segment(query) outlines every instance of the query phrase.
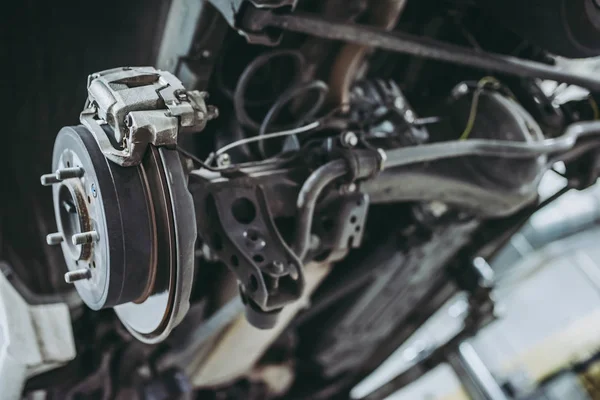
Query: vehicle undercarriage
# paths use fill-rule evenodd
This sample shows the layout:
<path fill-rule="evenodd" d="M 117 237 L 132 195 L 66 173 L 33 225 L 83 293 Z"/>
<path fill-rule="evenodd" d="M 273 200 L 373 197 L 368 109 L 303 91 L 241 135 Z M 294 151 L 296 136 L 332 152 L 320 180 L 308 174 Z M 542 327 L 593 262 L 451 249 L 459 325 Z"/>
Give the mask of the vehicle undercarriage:
<path fill-rule="evenodd" d="M 64 356 L 44 356 L 44 338 L 30 336 L 42 348 L 40 362 L 22 362 L 23 370 L 15 391 L 45 391 L 48 399 L 111 398 L 293 399 L 348 398 L 351 389 L 377 367 L 454 294 L 466 292 L 470 302 L 463 329 L 445 345 L 422 356 L 415 366 L 365 398 L 381 400 L 448 358 L 454 346 L 495 319 L 492 273 L 487 262 L 534 213 L 570 189 L 584 189 L 596 182 L 600 168 L 600 77 L 570 69 L 571 59 L 600 56 L 600 7 L 595 0 L 516 1 L 470 0 L 195 0 L 104 2 L 97 6 L 66 0 L 55 3 L 29 2 L 9 5 L 18 24 L 7 24 L 7 93 L 12 94 L 4 118 L 10 121 L 5 166 L 1 246 L 3 280 L 18 294 L 34 328 L 42 306 L 67 331 Z M 569 184 L 553 196 L 541 202 L 537 190 L 543 175 L 559 167 Z M 580 87 L 579 97 L 559 102 L 560 91 Z"/>

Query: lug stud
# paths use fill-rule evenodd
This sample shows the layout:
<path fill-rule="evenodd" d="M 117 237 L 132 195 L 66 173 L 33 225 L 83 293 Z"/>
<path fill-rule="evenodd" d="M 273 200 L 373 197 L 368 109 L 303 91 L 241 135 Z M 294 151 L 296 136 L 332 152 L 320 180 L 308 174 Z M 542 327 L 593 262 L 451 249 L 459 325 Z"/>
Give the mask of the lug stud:
<path fill-rule="evenodd" d="M 62 233 L 58 232 L 54 233 L 51 233 L 46 236 L 46 241 L 48 245 L 57 245 L 61 243 L 64 239 Z"/>
<path fill-rule="evenodd" d="M 73 245 L 79 245 L 88 244 L 96 241 L 100 238 L 99 237 L 98 233 L 95 231 L 88 231 L 90 232 L 86 232 L 75 234 L 71 237 Z"/>
<path fill-rule="evenodd" d="M 91 273 L 89 269 L 85 268 L 80 269 L 67 272 L 64 276 L 65 281 L 68 283 L 73 283 L 77 281 L 90 279 L 89 278 L 91 277 Z"/>
<path fill-rule="evenodd" d="M 56 171 L 56 175 L 57 179 L 61 180 L 73 178 L 79 178 L 83 176 L 84 174 L 84 169 L 81 167 L 72 167 L 70 168 L 66 168 L 60 169 Z"/>
<path fill-rule="evenodd" d="M 46 174 L 41 176 L 40 180 L 42 185 L 45 186 L 49 186 L 62 181 L 58 178 L 56 174 L 52 173 L 54 174 Z"/>

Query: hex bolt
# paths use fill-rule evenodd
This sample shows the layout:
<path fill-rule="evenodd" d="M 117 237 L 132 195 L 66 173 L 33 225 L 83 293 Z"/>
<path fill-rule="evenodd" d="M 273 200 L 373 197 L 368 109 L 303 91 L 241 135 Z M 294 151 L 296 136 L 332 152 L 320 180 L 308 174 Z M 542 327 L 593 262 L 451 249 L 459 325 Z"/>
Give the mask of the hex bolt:
<path fill-rule="evenodd" d="M 70 168 L 66 168 L 60 169 L 56 171 L 56 175 L 57 179 L 61 180 L 73 178 L 79 178 L 83 176 L 84 174 L 84 169 L 81 167 L 72 167 Z"/>
<path fill-rule="evenodd" d="M 62 181 L 58 178 L 56 174 L 52 173 L 54 174 L 46 174 L 41 176 L 40 180 L 42 185 L 45 186 L 49 186 Z"/>
<path fill-rule="evenodd" d="M 91 277 L 91 273 L 89 269 L 85 268 L 75 270 L 65 273 L 64 278 L 67 283 L 73 283 L 77 281 L 90 279 L 89 278 Z"/>
<path fill-rule="evenodd" d="M 86 232 L 80 233 L 72 235 L 72 243 L 75 245 L 79 245 L 88 244 L 96 241 L 100 238 L 99 237 L 98 233 L 95 231 L 90 231 Z"/>
<path fill-rule="evenodd" d="M 284 271 L 285 269 L 285 265 L 280 261 L 273 261 L 271 264 L 270 268 L 271 272 L 272 272 L 277 275 L 281 275 Z"/>
<path fill-rule="evenodd" d="M 64 238 L 62 233 L 58 232 L 54 233 L 51 233 L 46 236 L 46 241 L 48 245 L 57 245 L 63 242 Z"/>
<path fill-rule="evenodd" d="M 358 143 L 358 137 L 355 133 L 351 131 L 348 131 L 343 134 L 343 139 L 342 137 L 343 144 L 349 147 L 355 147 Z"/>

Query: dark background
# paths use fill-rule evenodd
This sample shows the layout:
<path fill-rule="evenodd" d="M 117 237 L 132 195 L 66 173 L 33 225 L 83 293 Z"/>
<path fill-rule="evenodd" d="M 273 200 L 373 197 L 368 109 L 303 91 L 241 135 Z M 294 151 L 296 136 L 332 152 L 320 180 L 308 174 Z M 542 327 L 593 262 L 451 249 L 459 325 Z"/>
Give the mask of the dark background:
<path fill-rule="evenodd" d="M 36 293 L 47 293 L 63 287 L 64 264 L 59 248 L 45 245 L 45 235 L 56 230 L 52 208 L 51 189 L 40 185 L 39 176 L 50 171 L 54 138 L 62 126 L 77 124 L 86 96 L 86 82 L 88 74 L 117 66 L 153 65 L 169 4 L 169 0 L 139 0 L 127 1 L 111 0 L 98 2 L 75 0 L 43 1 L 24 0 L 4 2 L 0 18 L 2 38 L 0 71 L 2 93 L 1 114 L 3 143 L 0 161 L 3 172 L 0 176 L 0 259 L 8 261 L 18 275 Z"/>

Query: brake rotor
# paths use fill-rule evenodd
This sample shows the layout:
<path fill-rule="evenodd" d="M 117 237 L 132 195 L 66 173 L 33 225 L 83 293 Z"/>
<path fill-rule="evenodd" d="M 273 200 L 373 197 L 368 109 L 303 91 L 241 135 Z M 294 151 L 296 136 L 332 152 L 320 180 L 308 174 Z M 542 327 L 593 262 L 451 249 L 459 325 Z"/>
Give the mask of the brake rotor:
<path fill-rule="evenodd" d="M 66 281 L 73 283 L 85 303 L 94 310 L 113 307 L 121 321 L 136 338 L 148 343 L 158 342 L 165 338 L 188 311 L 192 280 L 196 232 L 193 202 L 187 188 L 185 175 L 176 150 L 149 146 L 142 163 L 132 167 L 122 167 L 106 159 L 91 132 L 84 126 L 62 128 L 55 142 L 53 157 L 53 173 L 42 177 L 42 184 L 52 185 L 55 215 L 59 232 L 48 235 L 48 244 L 61 244 L 67 266 Z"/>

